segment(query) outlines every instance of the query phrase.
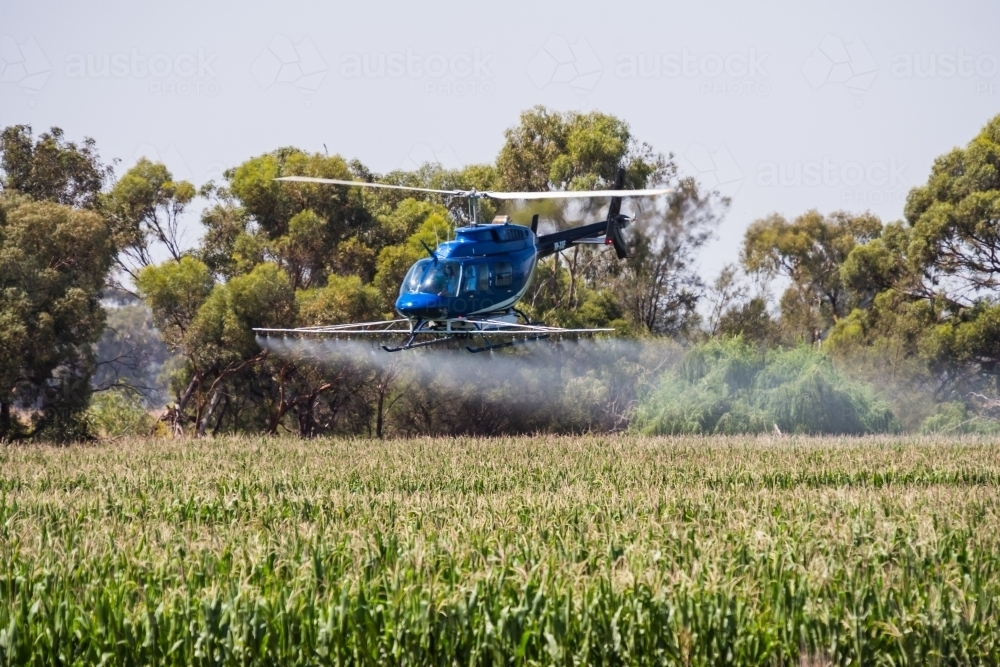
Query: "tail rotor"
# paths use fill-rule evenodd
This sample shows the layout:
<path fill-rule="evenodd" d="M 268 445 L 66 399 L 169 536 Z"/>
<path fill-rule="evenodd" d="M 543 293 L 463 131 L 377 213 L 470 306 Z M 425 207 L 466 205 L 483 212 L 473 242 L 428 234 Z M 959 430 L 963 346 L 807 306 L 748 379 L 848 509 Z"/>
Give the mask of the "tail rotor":
<path fill-rule="evenodd" d="M 625 259 L 631 256 L 622 235 L 622 228 L 632 220 L 629 216 L 621 214 L 622 196 L 612 196 L 608 211 L 607 226 L 605 245 L 613 245 L 618 259 Z M 623 190 L 625 169 L 618 167 L 613 190 Z"/>

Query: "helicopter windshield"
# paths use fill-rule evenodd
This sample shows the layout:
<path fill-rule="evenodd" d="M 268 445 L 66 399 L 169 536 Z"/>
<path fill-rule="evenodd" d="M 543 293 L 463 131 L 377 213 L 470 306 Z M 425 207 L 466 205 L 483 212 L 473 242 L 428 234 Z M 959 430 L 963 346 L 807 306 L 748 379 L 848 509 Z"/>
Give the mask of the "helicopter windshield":
<path fill-rule="evenodd" d="M 452 297 L 457 295 L 460 282 L 461 265 L 456 262 L 438 260 L 436 263 L 431 259 L 421 259 L 412 266 L 403 282 L 400 294 L 413 293 L 421 293 Z"/>

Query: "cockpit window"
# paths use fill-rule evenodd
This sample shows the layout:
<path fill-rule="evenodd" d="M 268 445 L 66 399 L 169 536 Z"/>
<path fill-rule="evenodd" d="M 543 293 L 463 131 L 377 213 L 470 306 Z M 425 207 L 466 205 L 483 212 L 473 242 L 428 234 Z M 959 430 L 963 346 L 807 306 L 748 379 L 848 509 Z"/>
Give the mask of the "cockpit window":
<path fill-rule="evenodd" d="M 460 263 L 440 261 L 436 264 L 432 264 L 426 273 L 420 287 L 421 292 L 453 297 L 457 295 L 459 284 L 461 267 Z"/>
<path fill-rule="evenodd" d="M 399 294 L 418 293 L 420 284 L 427 267 L 427 265 L 431 263 L 432 259 L 421 259 L 412 265 L 403 281 Z"/>
<path fill-rule="evenodd" d="M 420 260 L 412 266 L 403 283 L 400 294 L 411 293 L 421 293 L 452 297 L 457 295 L 460 282 L 461 266 L 458 262 L 444 261 L 440 260 L 436 262 L 429 258 Z"/>

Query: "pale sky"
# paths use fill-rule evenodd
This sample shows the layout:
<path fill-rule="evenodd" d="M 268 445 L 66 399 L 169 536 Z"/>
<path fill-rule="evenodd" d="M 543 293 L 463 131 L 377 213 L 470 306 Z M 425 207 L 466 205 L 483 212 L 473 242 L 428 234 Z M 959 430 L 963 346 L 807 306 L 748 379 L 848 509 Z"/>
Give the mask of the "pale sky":
<path fill-rule="evenodd" d="M 519 112 L 539 103 L 557 110 L 602 110 L 628 121 L 636 137 L 676 156 L 683 171 L 733 197 L 715 242 L 701 257 L 701 275 L 710 281 L 725 262 L 736 261 L 743 231 L 751 221 L 775 211 L 791 217 L 808 210 L 871 210 L 887 222 L 901 217 L 907 189 L 926 180 L 933 158 L 970 140 L 1000 107 L 1000 2 L 987 2 L 577 2 L 560 5 L 522 2 L 349 3 L 331 2 L 58 2 L 0 0 L 0 126 L 29 122 L 38 134 L 56 124 L 73 140 L 92 135 L 105 159 L 120 158 L 119 174 L 142 155 L 165 162 L 176 176 L 201 184 L 251 156 L 287 145 L 359 159 L 378 173 L 437 160 L 447 167 L 493 160 Z M 199 229 L 195 217 L 186 238 L 194 243 Z"/>

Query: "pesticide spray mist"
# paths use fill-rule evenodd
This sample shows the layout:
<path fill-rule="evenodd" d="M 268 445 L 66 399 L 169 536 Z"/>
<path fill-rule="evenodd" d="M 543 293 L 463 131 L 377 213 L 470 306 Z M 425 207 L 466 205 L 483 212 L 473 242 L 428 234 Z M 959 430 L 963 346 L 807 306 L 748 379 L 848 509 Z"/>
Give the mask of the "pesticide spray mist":
<path fill-rule="evenodd" d="M 531 341 L 508 348 L 473 354 L 461 347 L 439 348 L 429 347 L 390 353 L 381 350 L 381 341 L 350 339 L 323 339 L 300 337 L 259 337 L 258 344 L 277 357 L 322 370 L 324 375 L 354 378 L 345 391 L 380 395 L 389 431 L 405 434 L 428 434 L 614 431 L 625 429 L 643 388 L 652 385 L 681 355 L 681 347 L 668 341 L 639 341 L 606 337 Z"/>

